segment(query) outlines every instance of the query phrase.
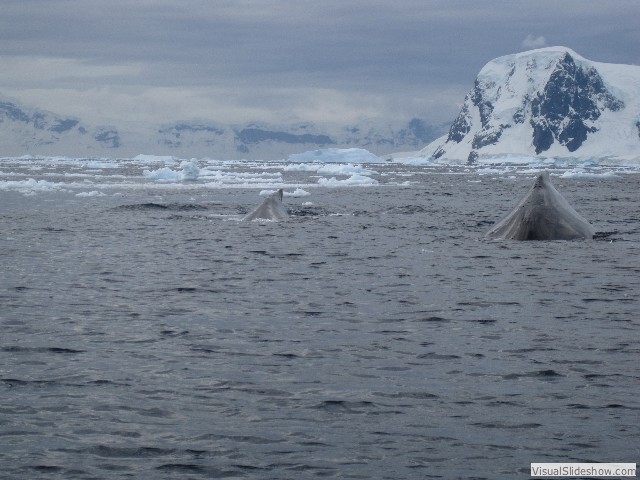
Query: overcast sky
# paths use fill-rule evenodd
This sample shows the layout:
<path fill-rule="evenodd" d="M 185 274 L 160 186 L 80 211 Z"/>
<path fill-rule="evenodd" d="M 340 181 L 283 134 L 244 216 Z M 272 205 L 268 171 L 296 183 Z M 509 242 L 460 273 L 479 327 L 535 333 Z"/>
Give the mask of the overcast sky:
<path fill-rule="evenodd" d="M 74 115 L 91 124 L 134 122 L 165 123 L 177 120 L 208 119 L 226 123 L 316 121 L 335 121 L 343 124 L 365 118 L 408 119 L 417 116 L 436 124 L 453 120 L 480 67 L 495 57 L 539 47 L 563 45 L 594 61 L 640 64 L 640 1 L 636 0 L 321 0 L 0 0 L 0 96 L 66 115 Z"/>

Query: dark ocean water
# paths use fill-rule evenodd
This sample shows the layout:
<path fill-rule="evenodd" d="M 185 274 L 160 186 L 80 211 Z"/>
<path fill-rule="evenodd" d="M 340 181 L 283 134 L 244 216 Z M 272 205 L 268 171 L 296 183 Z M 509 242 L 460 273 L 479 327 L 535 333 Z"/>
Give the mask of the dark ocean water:
<path fill-rule="evenodd" d="M 640 460 L 640 221 L 637 173 L 595 179 L 551 177 L 559 192 L 603 234 L 599 240 L 574 242 L 509 242 L 484 240 L 483 233 L 515 204 L 532 183 L 533 174 L 481 175 L 476 171 L 377 166 L 377 187 L 308 188 L 309 197 L 284 197 L 292 219 L 281 223 L 242 223 L 237 220 L 261 201 L 256 188 L 209 189 L 180 184 L 152 189 L 110 186 L 99 196 L 77 196 L 80 187 L 30 192 L 0 189 L 0 477 L 10 479 L 292 479 L 325 478 L 378 479 L 529 478 L 530 462 L 636 462 Z M 308 185 L 313 175 L 301 171 L 286 178 L 288 184 Z M 16 178 L 50 179 L 37 170 Z M 101 181 L 89 175 L 91 192 Z"/>

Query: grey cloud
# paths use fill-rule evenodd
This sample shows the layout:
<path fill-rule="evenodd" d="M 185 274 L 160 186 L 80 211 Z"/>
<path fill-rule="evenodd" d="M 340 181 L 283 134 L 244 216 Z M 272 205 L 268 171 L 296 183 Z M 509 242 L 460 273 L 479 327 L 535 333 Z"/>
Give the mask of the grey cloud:
<path fill-rule="evenodd" d="M 529 33 L 522 42 L 522 46 L 527 49 L 533 49 L 542 47 L 546 46 L 546 40 L 544 36 L 539 36 L 537 37 Z"/>
<path fill-rule="evenodd" d="M 188 90 L 226 98 L 206 99 L 202 102 L 231 109 L 230 100 L 236 103 L 239 111 L 281 110 L 283 117 L 295 110 L 313 113 L 299 93 L 315 91 L 327 101 L 354 97 L 353 108 L 363 108 L 362 115 L 376 111 L 389 115 L 420 114 L 416 110 L 438 103 L 438 116 L 454 116 L 458 105 L 481 67 L 492 58 L 520 50 L 526 34 L 544 35 L 547 44 L 563 44 L 594 60 L 638 64 L 640 36 L 635 25 L 640 9 L 637 1 L 609 0 L 598 2 L 543 0 L 536 2 L 457 0 L 397 0 L 327 0 L 323 2 L 283 0 L 184 0 L 179 2 L 160 0 L 88 0 L 81 2 L 65 0 L 4 1 L 0 18 L 0 55 L 22 62 L 26 76 L 28 61 L 45 65 L 45 59 L 70 62 L 67 76 L 53 71 L 24 78 L 22 84 L 31 88 L 81 89 L 130 95 L 133 100 L 143 90 L 167 91 L 166 117 L 175 110 L 176 99 L 186 99 Z M 0 92 L 9 87 L 19 90 L 19 69 L 11 73 L 0 73 Z M 452 100 L 448 108 L 433 100 L 433 96 Z M 365 103 L 376 103 L 376 108 L 365 109 Z M 162 103 L 162 94 L 149 96 Z M 161 104 L 152 111 L 161 116 Z M 426 111 L 421 116 L 437 116 Z"/>

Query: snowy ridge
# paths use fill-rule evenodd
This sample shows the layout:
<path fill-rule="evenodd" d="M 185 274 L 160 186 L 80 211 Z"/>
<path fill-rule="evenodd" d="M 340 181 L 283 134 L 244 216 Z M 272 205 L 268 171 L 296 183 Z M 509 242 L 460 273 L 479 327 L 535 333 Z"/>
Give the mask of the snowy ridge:
<path fill-rule="evenodd" d="M 418 156 L 445 161 L 461 161 L 472 163 L 483 157 L 522 155 L 545 158 L 604 159 L 613 163 L 627 163 L 640 160 L 640 67 L 591 62 L 567 47 L 550 47 L 496 58 L 485 65 L 478 74 L 477 78 L 448 134 L 436 140 L 420 151 Z"/>

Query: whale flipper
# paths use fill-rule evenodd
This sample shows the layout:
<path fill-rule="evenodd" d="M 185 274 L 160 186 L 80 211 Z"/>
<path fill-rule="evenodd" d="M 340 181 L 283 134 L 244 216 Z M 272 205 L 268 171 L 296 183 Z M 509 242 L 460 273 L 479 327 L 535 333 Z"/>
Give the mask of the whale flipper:
<path fill-rule="evenodd" d="M 243 218 L 244 221 L 248 221 L 260 219 L 263 220 L 269 220 L 276 221 L 285 219 L 289 216 L 287 211 L 282 202 L 283 196 L 283 190 L 279 189 L 264 200 L 260 206 Z"/>
<path fill-rule="evenodd" d="M 595 234 L 595 229 L 571 207 L 564 197 L 558 192 L 550 181 L 548 173 L 544 172 L 538 176 L 529 192 L 508 215 L 487 232 L 486 236 L 491 238 L 517 240 L 560 240 L 591 239 Z"/>

